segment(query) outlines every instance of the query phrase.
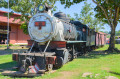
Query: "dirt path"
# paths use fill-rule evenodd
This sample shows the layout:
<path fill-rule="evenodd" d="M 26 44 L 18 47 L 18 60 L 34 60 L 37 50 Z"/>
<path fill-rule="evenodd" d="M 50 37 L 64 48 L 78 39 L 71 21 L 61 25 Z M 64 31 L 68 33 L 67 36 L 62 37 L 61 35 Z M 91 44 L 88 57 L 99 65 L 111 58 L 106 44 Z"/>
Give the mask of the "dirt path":
<path fill-rule="evenodd" d="M 70 79 L 71 77 L 72 76 L 78 73 L 70 71 L 69 71 L 61 71 L 63 72 L 58 72 L 62 75 L 54 78 L 49 78 L 52 79 Z"/>

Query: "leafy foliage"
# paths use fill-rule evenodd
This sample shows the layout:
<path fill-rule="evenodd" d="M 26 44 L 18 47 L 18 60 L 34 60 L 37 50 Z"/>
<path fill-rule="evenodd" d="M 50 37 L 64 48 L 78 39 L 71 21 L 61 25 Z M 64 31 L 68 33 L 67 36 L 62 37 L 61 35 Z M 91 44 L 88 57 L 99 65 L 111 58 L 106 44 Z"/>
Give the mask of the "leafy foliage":
<path fill-rule="evenodd" d="M 95 9 L 94 9 L 97 13 L 96 12 L 96 17 L 103 19 L 103 21 L 109 24 L 110 25 L 112 25 L 113 20 L 115 24 L 115 27 L 120 20 L 120 14 L 118 14 L 120 11 L 118 11 L 120 7 L 120 0 L 113 0 L 115 1 L 111 0 L 100 0 L 98 1 L 96 0 L 97 4 L 98 4 L 104 8 L 104 10 L 103 10 L 98 6 L 97 5 Z M 106 12 L 106 16 L 105 14 Z M 104 11 L 105 11 L 105 12 L 104 13 Z M 115 21 L 116 21 L 116 22 L 115 23 Z"/>
<path fill-rule="evenodd" d="M 120 30 L 119 30 L 117 31 L 116 32 L 116 36 L 120 36 Z"/>
<path fill-rule="evenodd" d="M 23 29 L 23 32 L 26 34 L 28 34 L 28 23 L 23 23 L 22 25 L 21 23 L 20 29 Z"/>
<path fill-rule="evenodd" d="M 84 3 L 85 5 L 83 7 L 80 13 L 80 14 L 75 13 L 74 15 L 76 16 L 75 19 L 78 20 L 84 24 L 88 25 L 91 29 L 94 29 L 94 27 L 96 31 L 99 31 L 100 29 L 104 29 L 103 24 L 104 26 L 104 22 L 102 22 L 102 20 L 98 18 L 96 18 L 94 17 L 93 8 L 92 9 L 91 4 L 86 3 L 85 1 Z"/>
<path fill-rule="evenodd" d="M 74 22 L 75 18 L 71 17 L 70 14 L 66 14 L 68 15 L 66 16 L 70 18 L 70 20 L 73 20 Z"/>
<path fill-rule="evenodd" d="M 72 5 L 79 3 L 83 1 L 87 1 L 85 0 L 60 0 L 61 2 L 61 4 L 65 4 L 65 7 L 69 7 L 68 8 Z"/>

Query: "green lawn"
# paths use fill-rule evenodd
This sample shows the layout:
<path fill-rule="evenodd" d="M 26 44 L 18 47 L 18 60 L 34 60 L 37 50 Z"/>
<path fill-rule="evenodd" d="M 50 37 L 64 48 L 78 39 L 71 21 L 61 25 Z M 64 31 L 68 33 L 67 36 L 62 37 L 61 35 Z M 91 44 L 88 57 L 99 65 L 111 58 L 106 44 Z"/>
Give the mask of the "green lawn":
<path fill-rule="evenodd" d="M 110 45 L 105 45 L 105 46 L 95 50 L 98 50 L 96 51 L 107 50 L 109 46 Z M 120 50 L 120 44 L 116 44 L 115 47 Z"/>
<path fill-rule="evenodd" d="M 28 49 L 26 48 L 27 44 L 23 44 L 19 45 L 18 43 L 18 45 L 14 45 L 10 44 L 9 47 L 11 49 Z M 0 44 L 0 49 L 7 49 L 7 45 L 3 44 Z"/>
<path fill-rule="evenodd" d="M 101 50 L 106 50 L 108 47 L 108 45 L 107 45 L 102 48 L 100 48 L 90 53 L 73 60 L 73 61 L 70 62 L 66 64 L 61 68 L 56 71 L 57 72 L 52 73 L 48 73 L 41 77 L 36 77 L 32 79 L 38 79 L 42 78 L 43 79 L 52 79 L 50 78 L 59 79 L 104 79 L 106 75 L 107 76 L 114 76 L 120 79 L 120 53 L 115 53 L 114 51 L 114 54 L 110 54 L 101 52 Z M 11 58 L 12 58 L 11 55 L 3 55 L 5 56 L 0 56 L 0 70 L 3 69 L 9 68 L 15 65 L 15 61 L 14 63 Z M 93 78 L 88 78 L 90 77 L 83 78 L 82 75 L 83 73 L 87 72 L 93 73 Z M 4 76 L 0 75 L 0 79 L 14 79 L 8 76 Z M 120 45 L 116 45 L 117 48 L 120 49 Z M 94 76 L 95 74 L 100 74 L 95 78 Z M 26 78 L 21 78 L 24 79 L 28 79 Z"/>

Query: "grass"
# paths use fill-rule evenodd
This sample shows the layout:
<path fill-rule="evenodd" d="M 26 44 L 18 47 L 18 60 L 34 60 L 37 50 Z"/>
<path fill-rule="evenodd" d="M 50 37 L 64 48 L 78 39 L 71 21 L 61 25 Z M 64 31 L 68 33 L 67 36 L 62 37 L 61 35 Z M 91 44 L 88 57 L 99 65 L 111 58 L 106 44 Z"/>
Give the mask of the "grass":
<path fill-rule="evenodd" d="M 27 45 L 23 44 L 25 45 L 13 45 L 9 46 L 9 49 L 7 49 L 7 45 L 3 45 L 5 44 L 1 45 L 0 46 L 0 55 L 4 55 L 14 53 L 27 51 L 28 48 Z"/>
<path fill-rule="evenodd" d="M 28 49 L 26 47 L 27 45 L 26 44 L 22 45 L 17 44 L 19 45 L 15 45 L 9 44 L 10 49 Z M 0 44 L 0 49 L 7 49 L 7 45 L 3 44 L 1 46 Z"/>
<path fill-rule="evenodd" d="M 12 65 L 15 65 L 17 63 L 14 61 L 12 61 L 12 59 L 11 55 L 2 55 L 4 56 L 0 56 L 0 67 L 1 71 L 3 69 L 8 69 L 14 66 Z"/>
<path fill-rule="evenodd" d="M 43 76 L 39 77 L 32 78 L 35 79 L 48 79 L 52 78 L 57 79 L 68 79 L 66 78 L 70 79 L 104 79 L 106 75 L 107 76 L 114 76 L 120 79 L 120 54 L 118 53 L 104 53 L 99 51 L 106 50 L 108 47 L 108 45 L 105 46 L 96 50 L 95 51 L 85 55 L 86 56 L 82 56 L 66 64 L 61 68 L 56 71 L 57 72 L 52 73 L 48 73 Z M 0 69 L 4 69 L 9 68 L 16 65 L 14 64 L 17 62 L 13 62 L 11 58 L 12 58 L 11 55 L 2 55 L 4 56 L 0 56 Z M 86 72 L 89 72 L 93 74 L 93 77 L 92 78 L 88 77 L 83 78 L 82 75 L 82 74 Z M 8 76 L 4 76 L 0 75 L 0 79 L 14 79 Z M 116 46 L 119 50 L 120 49 L 120 45 L 117 44 Z M 99 74 L 99 75 L 95 78 L 95 74 Z M 28 79 L 26 78 L 21 78 L 24 79 Z M 18 79 L 20 78 L 15 78 Z"/>
<path fill-rule="evenodd" d="M 7 47 L 7 45 L 5 44 L 0 44 L 0 47 Z M 15 45 L 9 44 L 9 46 L 21 46 L 19 45 Z"/>
<path fill-rule="evenodd" d="M 12 61 L 12 55 L 3 55 L 1 56 L 0 57 L 0 73 L 5 69 L 5 70 L 8 69 L 13 68 L 11 67 L 15 66 L 16 62 L 14 61 Z M 0 74 L 0 78 L 1 79 L 9 79 L 10 77 L 4 76 Z M 11 78 L 11 79 L 12 79 L 13 78 Z"/>
<path fill-rule="evenodd" d="M 96 51 L 100 51 L 107 50 L 109 46 L 110 45 L 105 45 L 105 46 L 98 49 L 96 49 Z M 115 47 L 120 50 L 120 44 L 115 44 Z"/>

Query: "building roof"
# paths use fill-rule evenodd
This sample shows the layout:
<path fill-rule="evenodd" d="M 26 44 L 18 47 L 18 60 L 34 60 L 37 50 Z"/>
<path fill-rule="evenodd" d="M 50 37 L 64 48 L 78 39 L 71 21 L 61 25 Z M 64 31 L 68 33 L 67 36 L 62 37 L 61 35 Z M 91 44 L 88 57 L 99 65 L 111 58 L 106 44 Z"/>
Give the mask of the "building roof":
<path fill-rule="evenodd" d="M 20 21 L 20 19 L 18 19 L 14 21 L 14 18 L 20 17 L 21 15 L 22 14 L 18 14 L 14 13 L 10 16 L 9 23 L 16 24 L 21 24 Z M 9 12 L 3 11 L 0 10 L 0 22 L 7 23 L 8 21 L 8 17 L 4 15 Z"/>
<path fill-rule="evenodd" d="M 99 32 L 97 33 L 101 34 L 108 35 L 107 33 Z"/>

